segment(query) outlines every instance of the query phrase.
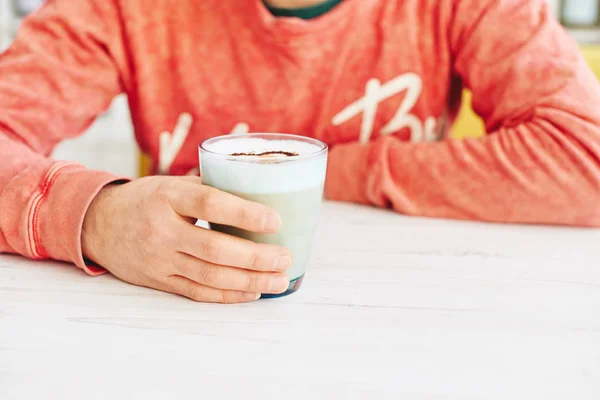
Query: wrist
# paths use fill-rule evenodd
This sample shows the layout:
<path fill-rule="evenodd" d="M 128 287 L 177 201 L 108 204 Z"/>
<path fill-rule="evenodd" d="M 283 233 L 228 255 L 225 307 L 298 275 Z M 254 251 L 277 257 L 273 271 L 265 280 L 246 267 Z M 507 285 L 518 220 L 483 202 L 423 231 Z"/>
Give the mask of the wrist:
<path fill-rule="evenodd" d="M 98 252 L 99 242 L 102 238 L 105 230 L 105 225 L 110 214 L 110 205 L 114 196 L 114 192 L 119 188 L 119 183 L 112 183 L 103 187 L 93 199 L 85 215 L 83 223 L 81 239 L 82 253 L 85 259 L 89 260 L 96 263 L 100 261 Z"/>

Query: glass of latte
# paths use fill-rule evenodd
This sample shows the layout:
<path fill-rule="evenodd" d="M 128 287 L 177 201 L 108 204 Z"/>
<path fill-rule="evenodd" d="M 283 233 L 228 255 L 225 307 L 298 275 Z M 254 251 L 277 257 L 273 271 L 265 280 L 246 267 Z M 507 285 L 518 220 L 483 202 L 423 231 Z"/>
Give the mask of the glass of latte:
<path fill-rule="evenodd" d="M 278 211 L 283 221 L 280 230 L 274 234 L 263 234 L 250 232 L 234 227 L 211 224 L 212 229 L 256 242 L 280 245 L 291 251 L 293 259 L 292 266 L 287 272 L 291 284 L 286 292 L 278 295 L 264 294 L 263 298 L 286 296 L 298 290 L 304 277 L 311 252 L 313 237 L 316 226 L 322 200 L 326 173 L 328 148 L 326 144 L 318 140 L 300 136 L 284 134 L 259 133 L 246 135 L 231 135 L 216 137 L 205 141 L 200 147 L 201 176 L 204 184 L 248 200 L 264 204 Z"/>

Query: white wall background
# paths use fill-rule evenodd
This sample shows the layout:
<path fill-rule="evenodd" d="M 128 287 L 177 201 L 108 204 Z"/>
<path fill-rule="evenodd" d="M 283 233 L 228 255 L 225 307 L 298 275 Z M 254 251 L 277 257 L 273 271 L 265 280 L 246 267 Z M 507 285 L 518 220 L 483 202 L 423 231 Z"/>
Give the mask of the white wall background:
<path fill-rule="evenodd" d="M 0 0 L 0 52 L 8 45 L 10 35 L 11 21 L 10 15 L 12 10 L 9 7 L 9 0 Z"/>

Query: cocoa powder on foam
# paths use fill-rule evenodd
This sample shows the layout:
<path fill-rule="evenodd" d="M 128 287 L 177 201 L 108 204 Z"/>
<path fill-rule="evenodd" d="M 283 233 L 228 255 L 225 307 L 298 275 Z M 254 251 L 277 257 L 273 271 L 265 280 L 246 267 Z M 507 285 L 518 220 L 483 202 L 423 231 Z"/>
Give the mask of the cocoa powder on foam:
<path fill-rule="evenodd" d="M 266 151 L 268 152 L 256 153 L 233 153 L 229 155 L 232 156 L 244 156 L 263 157 L 281 155 L 289 157 L 297 156 L 300 154 L 295 152 L 279 151 Z"/>

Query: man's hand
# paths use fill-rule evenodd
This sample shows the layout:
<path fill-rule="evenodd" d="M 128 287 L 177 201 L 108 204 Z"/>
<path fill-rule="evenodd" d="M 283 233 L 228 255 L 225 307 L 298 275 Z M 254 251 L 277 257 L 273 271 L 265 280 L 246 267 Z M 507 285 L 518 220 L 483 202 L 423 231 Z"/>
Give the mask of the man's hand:
<path fill-rule="evenodd" d="M 126 282 L 178 294 L 201 302 L 237 303 L 257 300 L 261 293 L 281 293 L 288 289 L 289 281 L 284 272 L 291 266 L 291 255 L 288 250 L 274 245 L 259 244 L 195 226 L 196 219 L 232 226 L 255 232 L 274 233 L 280 228 L 281 219 L 275 211 L 263 205 L 247 201 L 204 185 L 198 177 L 147 177 L 122 185 L 110 185 L 102 189 L 89 208 L 84 221 L 82 237 L 82 248 L 85 256 Z"/>

